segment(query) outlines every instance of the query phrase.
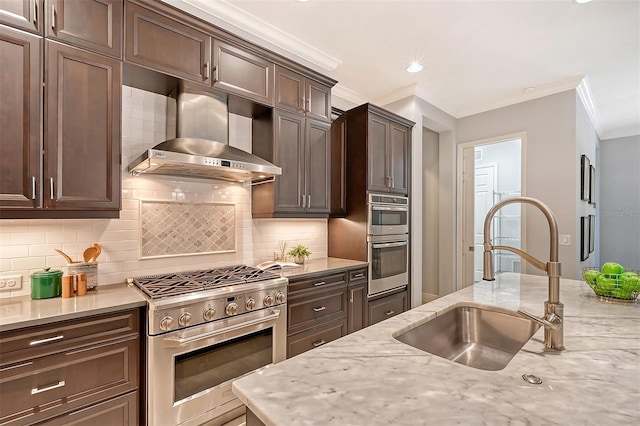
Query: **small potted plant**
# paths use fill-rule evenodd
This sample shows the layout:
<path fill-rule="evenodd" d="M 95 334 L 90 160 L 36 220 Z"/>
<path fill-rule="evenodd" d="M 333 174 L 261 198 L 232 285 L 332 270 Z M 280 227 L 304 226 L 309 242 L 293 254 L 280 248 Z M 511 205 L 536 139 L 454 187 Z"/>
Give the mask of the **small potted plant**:
<path fill-rule="evenodd" d="M 294 258 L 294 262 L 298 264 L 304 264 L 305 258 L 309 257 L 311 253 L 307 247 L 301 244 L 300 244 L 290 249 L 287 255 Z"/>

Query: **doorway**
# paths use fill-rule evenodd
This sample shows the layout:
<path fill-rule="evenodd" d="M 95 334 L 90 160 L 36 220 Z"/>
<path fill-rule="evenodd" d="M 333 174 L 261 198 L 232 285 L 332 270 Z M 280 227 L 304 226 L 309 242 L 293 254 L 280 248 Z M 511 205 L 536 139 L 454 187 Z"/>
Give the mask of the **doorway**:
<path fill-rule="evenodd" d="M 510 197 L 519 196 L 523 193 L 524 159 L 524 135 L 517 134 L 494 139 L 472 142 L 458 145 L 458 256 L 458 271 L 457 288 L 460 289 L 478 282 L 482 279 L 482 258 L 484 247 L 484 219 L 489 209 L 497 202 Z M 494 245 L 507 245 L 519 248 L 523 247 L 522 234 L 521 205 L 513 204 L 504 207 L 494 218 L 491 227 L 491 239 Z M 494 251 L 494 265 L 496 274 L 504 272 L 520 272 L 520 258 L 505 251 Z"/>

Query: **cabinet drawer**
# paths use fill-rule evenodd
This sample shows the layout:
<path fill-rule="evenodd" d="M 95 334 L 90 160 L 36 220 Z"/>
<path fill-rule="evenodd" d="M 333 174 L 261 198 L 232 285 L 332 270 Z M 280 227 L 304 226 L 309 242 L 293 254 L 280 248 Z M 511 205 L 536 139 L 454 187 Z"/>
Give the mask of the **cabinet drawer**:
<path fill-rule="evenodd" d="M 0 334 L 0 367 L 24 360 L 59 352 L 66 351 L 83 346 L 94 344 L 120 338 L 137 336 L 139 331 L 139 310 L 132 310 L 123 312 L 114 313 L 45 325 L 10 331 Z"/>
<path fill-rule="evenodd" d="M 339 288 L 333 290 L 320 292 L 303 297 L 293 297 L 288 299 L 288 309 L 289 331 L 310 327 L 336 316 L 346 316 L 347 312 L 347 301 L 346 288 Z"/>
<path fill-rule="evenodd" d="M 88 404 L 137 389 L 139 382 L 138 364 L 140 340 L 136 337 L 111 343 L 94 345 L 2 367 L 0 374 L 3 402 L 0 406 L 0 424 L 23 424 L 26 420 L 33 422 L 88 405 Z"/>
<path fill-rule="evenodd" d="M 288 292 L 290 297 L 296 295 L 294 293 L 322 288 L 322 289 L 341 285 L 346 287 L 346 272 L 320 276 L 313 278 L 307 278 L 299 280 L 294 279 L 290 280 L 288 287 Z"/>
<path fill-rule="evenodd" d="M 41 425 L 52 426 L 73 425 L 98 426 L 96 425 L 125 426 L 134 426 L 138 424 L 138 411 L 137 406 L 138 392 L 136 391 L 99 403 L 87 408 L 75 411 L 39 424 Z"/>
<path fill-rule="evenodd" d="M 339 338 L 347 334 L 347 320 L 345 318 L 340 320 L 316 327 L 311 329 L 288 337 L 287 352 L 287 357 L 289 358 L 323 345 Z"/>
<path fill-rule="evenodd" d="M 351 282 L 357 280 L 366 279 L 368 270 L 365 266 L 365 268 L 355 269 L 349 271 L 349 282 Z"/>
<path fill-rule="evenodd" d="M 369 326 L 401 313 L 406 309 L 407 303 L 407 290 L 397 293 L 375 300 L 369 302 Z"/>

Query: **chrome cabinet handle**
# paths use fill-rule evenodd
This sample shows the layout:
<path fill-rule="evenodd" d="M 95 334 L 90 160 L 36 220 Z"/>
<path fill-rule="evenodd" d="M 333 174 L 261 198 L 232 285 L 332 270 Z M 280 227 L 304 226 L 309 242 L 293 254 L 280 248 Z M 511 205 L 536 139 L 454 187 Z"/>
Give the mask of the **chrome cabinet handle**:
<path fill-rule="evenodd" d="M 327 343 L 325 342 L 327 341 L 321 340 L 317 342 L 313 342 L 312 344 L 314 347 L 318 347 L 323 345 Z"/>
<path fill-rule="evenodd" d="M 307 208 L 311 208 L 311 195 L 307 195 Z"/>
<path fill-rule="evenodd" d="M 205 80 L 209 80 L 210 76 L 210 63 L 208 60 L 204 65 L 204 74 Z"/>
<path fill-rule="evenodd" d="M 305 195 L 301 195 L 301 206 L 302 208 L 306 208 L 306 207 L 305 203 L 306 199 Z"/>
<path fill-rule="evenodd" d="M 53 337 L 49 338 L 31 341 L 29 344 L 30 346 L 34 346 L 46 343 L 48 343 L 60 340 L 64 338 L 64 335 L 58 335 Z"/>
<path fill-rule="evenodd" d="M 388 310 L 390 311 L 385 312 L 385 315 L 388 316 L 393 315 L 395 312 L 392 310 Z"/>
<path fill-rule="evenodd" d="M 38 0 L 34 0 L 34 17 L 33 22 L 37 28 L 38 24 Z"/>
<path fill-rule="evenodd" d="M 350 296 L 349 301 L 350 303 L 354 303 L 354 290 L 350 290 Z"/>
<path fill-rule="evenodd" d="M 405 242 L 382 243 L 376 243 L 372 244 L 372 248 L 376 249 L 381 248 L 398 247 L 402 246 L 406 246 L 408 245 L 408 241 L 403 241 Z"/>
<path fill-rule="evenodd" d="M 32 176 L 32 195 L 31 199 L 34 200 L 36 199 L 36 177 L 34 176 Z"/>
<path fill-rule="evenodd" d="M 364 273 L 358 273 L 354 275 L 353 278 L 359 278 L 364 276 Z"/>
<path fill-rule="evenodd" d="M 54 200 L 54 180 L 51 176 L 50 178 L 50 199 L 53 200 Z"/>
<path fill-rule="evenodd" d="M 33 395 L 40 393 L 58 388 L 65 386 L 65 381 L 59 381 L 58 383 L 47 386 L 42 388 L 36 387 L 37 388 L 32 388 L 31 393 Z"/>
<path fill-rule="evenodd" d="M 56 31 L 56 12 L 55 5 L 52 5 L 52 27 L 53 31 Z"/>
<path fill-rule="evenodd" d="M 314 307 L 313 310 L 315 312 L 320 312 L 326 310 L 326 306 L 322 306 L 320 307 Z"/>
<path fill-rule="evenodd" d="M 214 75 L 214 80 L 215 82 L 219 81 L 219 74 L 218 67 L 216 66 L 213 67 Z"/>
<path fill-rule="evenodd" d="M 324 281 L 320 281 L 322 282 L 318 282 L 313 285 L 315 286 L 321 286 L 326 284 L 326 282 Z"/>

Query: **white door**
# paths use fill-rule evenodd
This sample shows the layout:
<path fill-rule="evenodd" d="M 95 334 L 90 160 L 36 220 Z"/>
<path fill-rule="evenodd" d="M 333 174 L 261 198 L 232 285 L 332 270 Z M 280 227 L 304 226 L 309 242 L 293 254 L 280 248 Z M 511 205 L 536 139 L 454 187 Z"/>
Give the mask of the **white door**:
<path fill-rule="evenodd" d="M 475 172 L 474 187 L 475 191 L 474 204 L 474 282 L 479 282 L 483 276 L 483 265 L 484 237 L 483 233 L 484 229 L 484 221 L 487 213 L 494 203 L 494 194 L 496 182 L 497 170 L 497 165 L 490 165 L 475 168 Z"/>

